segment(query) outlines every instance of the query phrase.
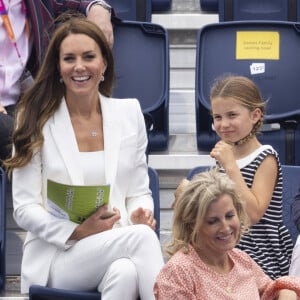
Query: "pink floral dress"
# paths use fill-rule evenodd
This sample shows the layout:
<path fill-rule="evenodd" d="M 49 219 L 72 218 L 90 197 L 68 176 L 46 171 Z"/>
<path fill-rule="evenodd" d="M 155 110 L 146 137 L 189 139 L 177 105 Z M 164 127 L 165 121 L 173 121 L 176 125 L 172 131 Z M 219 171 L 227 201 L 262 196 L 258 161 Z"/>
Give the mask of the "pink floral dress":
<path fill-rule="evenodd" d="M 180 250 L 172 256 L 160 272 L 154 287 L 154 291 L 156 299 L 161 300 L 217 300 L 242 300 L 240 299 L 254 300 L 259 299 L 270 300 L 276 297 L 278 290 L 285 288 L 293 290 L 300 296 L 300 277 L 284 276 L 274 280 L 270 279 L 254 261 L 249 255 L 240 250 L 235 248 L 228 253 L 234 264 L 232 270 L 227 274 L 221 274 L 208 267 L 200 258 L 194 249 L 190 246 L 187 255 Z"/>

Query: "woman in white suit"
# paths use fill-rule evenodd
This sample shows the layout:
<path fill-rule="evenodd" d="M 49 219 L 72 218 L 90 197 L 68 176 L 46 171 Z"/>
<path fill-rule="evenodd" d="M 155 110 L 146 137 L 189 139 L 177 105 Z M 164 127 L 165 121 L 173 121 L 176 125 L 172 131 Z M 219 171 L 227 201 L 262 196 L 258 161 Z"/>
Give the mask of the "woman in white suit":
<path fill-rule="evenodd" d="M 157 275 L 163 265 L 163 260 L 159 241 L 154 231 L 156 221 L 153 216 L 153 201 L 149 187 L 149 181 L 145 154 L 147 138 L 143 116 L 138 101 L 134 99 L 117 99 L 111 98 L 114 70 L 112 52 L 101 31 L 92 23 L 83 18 L 73 18 L 58 27 L 51 41 L 39 73 L 33 86 L 21 99 L 17 112 L 17 125 L 13 136 L 14 154 L 6 163 L 7 170 L 12 173 L 13 191 L 14 217 L 19 226 L 28 231 L 23 253 L 21 277 L 21 293 L 27 293 L 30 285 L 34 284 L 83 291 L 96 289 L 102 293 L 102 299 L 135 299 L 139 297 L 146 300 L 153 299 L 153 286 Z M 94 185 L 111 184 L 109 205 L 101 207 L 81 224 L 57 217 L 49 213 L 47 203 L 47 179 L 65 184 L 78 185 Z M 103 219 L 108 212 L 114 213 Z"/>

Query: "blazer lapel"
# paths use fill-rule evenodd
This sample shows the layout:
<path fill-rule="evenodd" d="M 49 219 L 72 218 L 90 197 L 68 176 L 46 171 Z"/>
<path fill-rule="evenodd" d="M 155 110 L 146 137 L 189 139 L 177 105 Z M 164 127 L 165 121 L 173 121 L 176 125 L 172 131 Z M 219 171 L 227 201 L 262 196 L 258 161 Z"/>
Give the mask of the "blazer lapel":
<path fill-rule="evenodd" d="M 118 111 L 118 108 L 114 99 L 105 97 L 101 94 L 101 106 L 103 118 L 104 145 L 105 155 L 105 169 L 106 183 L 111 184 L 114 182 L 116 174 L 120 150 L 121 134 L 122 129 L 120 120 L 122 117 Z"/>
<path fill-rule="evenodd" d="M 66 166 L 68 172 L 72 182 L 72 184 L 82 185 L 84 182 L 83 173 L 80 167 L 80 164 L 75 163 L 79 161 L 79 156 L 78 147 L 75 135 L 72 126 L 69 114 L 67 108 L 66 103 L 64 97 L 60 106 L 58 110 L 53 117 L 53 123 L 51 123 L 50 128 L 58 149 Z"/>
<path fill-rule="evenodd" d="M 68 111 L 66 106 L 65 99 L 63 99 L 61 104 L 53 119 L 53 123 L 51 123 L 50 128 L 54 139 L 68 171 L 70 177 L 73 184 L 77 184 L 79 185 L 84 183 L 83 173 L 78 163 L 75 163 L 80 159 L 76 140 Z M 103 118 L 104 149 L 105 151 L 105 171 L 106 183 L 111 184 L 115 181 L 120 151 L 121 135 L 122 129 L 120 120 L 123 116 L 118 112 L 118 108 L 114 99 L 100 95 L 100 100 Z"/>

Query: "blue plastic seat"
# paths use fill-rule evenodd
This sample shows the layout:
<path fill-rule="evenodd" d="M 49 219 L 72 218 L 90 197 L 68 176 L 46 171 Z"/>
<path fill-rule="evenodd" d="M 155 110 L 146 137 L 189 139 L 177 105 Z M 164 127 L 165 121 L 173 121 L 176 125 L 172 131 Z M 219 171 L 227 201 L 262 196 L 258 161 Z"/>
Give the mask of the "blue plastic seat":
<path fill-rule="evenodd" d="M 172 1 L 173 0 L 152 0 L 152 11 L 167 11 L 171 9 Z"/>
<path fill-rule="evenodd" d="M 294 201 L 295 197 L 299 190 L 300 184 L 300 166 L 282 165 L 283 181 L 283 222 L 287 227 L 292 238 L 294 246 L 299 233 L 295 223 L 294 222 L 292 212 L 292 204 Z"/>
<path fill-rule="evenodd" d="M 295 196 L 298 192 L 300 185 L 300 166 L 282 165 L 283 187 L 282 200 L 282 214 L 283 222 L 287 227 L 292 238 L 293 243 L 295 244 L 297 237 L 299 233 L 293 219 L 291 208 L 292 203 L 294 202 Z M 191 180 L 194 175 L 209 169 L 211 168 L 208 166 L 198 166 L 193 168 L 188 172 L 187 179 Z"/>
<path fill-rule="evenodd" d="M 200 0 L 200 4 L 201 10 L 209 12 L 218 12 L 218 0 Z"/>
<path fill-rule="evenodd" d="M 210 113 L 210 88 L 216 78 L 227 73 L 238 75 L 247 76 L 258 85 L 262 93 L 263 98 L 268 101 L 264 118 L 266 123 L 262 132 L 258 137 L 262 144 L 271 144 L 277 151 L 283 164 L 300 164 L 300 126 L 299 122 L 300 116 L 300 107 L 298 103 L 298 96 L 300 92 L 300 87 L 297 74 L 300 70 L 300 28 L 298 23 L 274 21 L 243 21 L 239 22 L 226 22 L 207 25 L 198 32 L 196 67 L 196 90 L 195 95 L 197 148 L 201 151 L 210 151 L 215 144 L 218 138 L 212 126 L 212 119 Z M 266 48 L 253 47 L 247 53 L 247 46 L 243 46 L 248 42 L 267 43 L 271 41 L 272 45 Z M 255 49 L 258 48 L 264 53 L 264 49 L 272 49 L 264 59 Z M 254 38 L 249 40 L 249 32 L 254 33 Z M 236 41 L 239 35 L 239 42 Z M 262 36 L 267 33 L 267 37 Z"/>
<path fill-rule="evenodd" d="M 297 0 L 218 0 L 218 8 L 219 18 L 220 22 L 227 21 L 255 20 L 277 20 L 297 22 L 297 8 L 300 2 Z M 298 9 L 299 12 L 299 6 Z"/>
<path fill-rule="evenodd" d="M 38 285 L 31 285 L 29 291 L 29 300 L 101 300 L 101 293 L 95 291 L 89 292 L 84 292 L 61 289 L 51 288 Z M 149 183 L 149 187 L 151 191 L 154 202 L 154 216 L 156 220 L 156 233 L 159 239 L 160 229 L 160 207 L 159 184 L 159 178 L 157 173 L 155 169 L 148 167 Z"/>
<path fill-rule="evenodd" d="M 0 166 L 0 292 L 4 290 L 5 289 L 6 271 L 6 262 L 5 258 L 6 248 L 6 176 L 4 171 Z"/>
<path fill-rule="evenodd" d="M 116 80 L 113 92 L 113 96 L 119 98 L 137 98 L 140 102 L 149 132 L 149 152 L 166 150 L 168 146 L 169 136 L 169 56 L 168 33 L 162 26 L 156 24 L 144 22 L 134 22 L 126 21 L 115 25 L 114 31 L 115 41 L 113 50 L 115 62 Z"/>
<path fill-rule="evenodd" d="M 113 7 L 117 17 L 123 20 L 138 21 L 147 22 L 151 22 L 152 8 L 152 0 L 107 0 L 108 3 Z"/>
<path fill-rule="evenodd" d="M 154 200 L 154 216 L 156 220 L 156 230 L 155 230 L 158 237 L 159 239 L 160 237 L 160 189 L 159 178 L 158 174 L 156 170 L 150 167 L 148 167 L 149 182 L 149 186 L 152 193 L 152 196 Z"/>
<path fill-rule="evenodd" d="M 193 176 L 199 173 L 207 171 L 211 169 L 212 168 L 214 168 L 214 166 L 197 166 L 188 171 L 188 173 L 186 177 L 189 181 L 190 180 L 194 177 Z"/>
<path fill-rule="evenodd" d="M 97 292 L 83 292 L 66 290 L 62 289 L 50 288 L 38 285 L 32 285 L 29 289 L 29 300 L 97 300 L 101 299 L 101 294 Z"/>

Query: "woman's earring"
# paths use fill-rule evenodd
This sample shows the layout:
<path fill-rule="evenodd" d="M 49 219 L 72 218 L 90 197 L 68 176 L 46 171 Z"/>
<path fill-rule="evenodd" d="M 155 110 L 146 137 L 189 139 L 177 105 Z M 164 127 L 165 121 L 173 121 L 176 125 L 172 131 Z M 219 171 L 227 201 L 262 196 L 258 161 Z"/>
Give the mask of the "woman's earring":
<path fill-rule="evenodd" d="M 105 79 L 104 75 L 102 73 L 100 81 L 103 82 Z"/>
<path fill-rule="evenodd" d="M 64 78 L 60 77 L 59 82 L 62 83 L 63 83 L 63 79 Z"/>

